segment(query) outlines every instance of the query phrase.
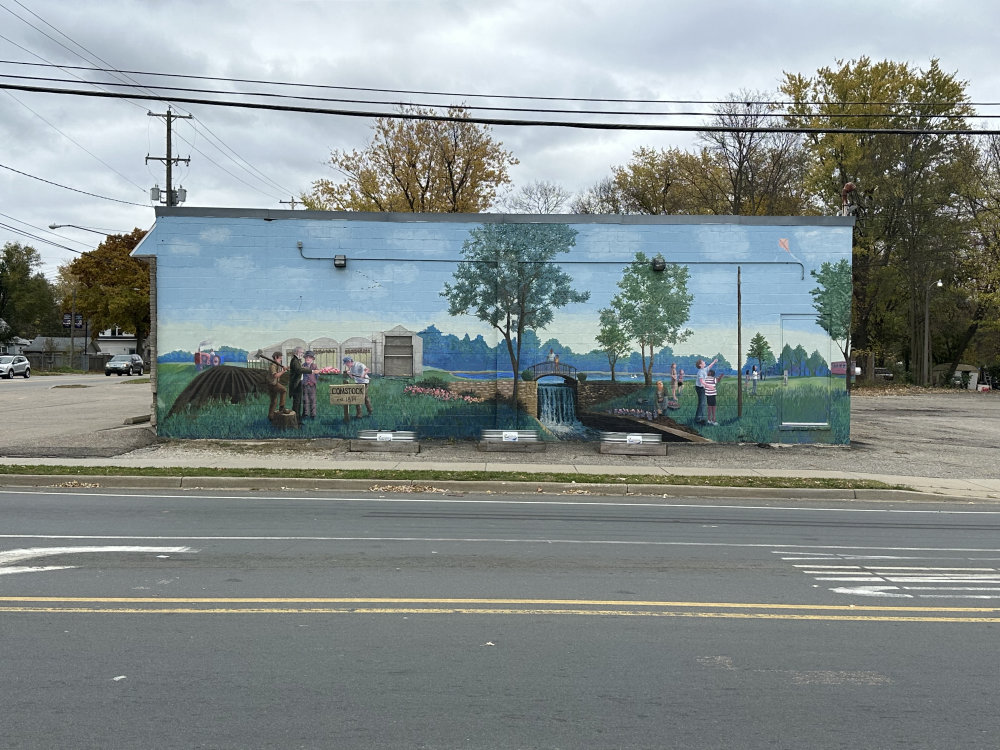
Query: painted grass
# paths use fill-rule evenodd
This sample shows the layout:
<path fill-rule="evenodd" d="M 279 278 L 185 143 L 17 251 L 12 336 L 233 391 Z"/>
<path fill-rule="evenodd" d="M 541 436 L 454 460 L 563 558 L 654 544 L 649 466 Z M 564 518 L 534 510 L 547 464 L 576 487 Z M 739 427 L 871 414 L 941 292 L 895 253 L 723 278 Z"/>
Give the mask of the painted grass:
<path fill-rule="evenodd" d="M 668 416 L 680 424 L 692 426 L 702 435 L 717 442 L 762 442 L 846 444 L 849 440 L 850 403 L 848 395 L 840 388 L 830 388 L 829 378 L 792 378 L 785 387 L 780 378 L 758 382 L 756 395 L 744 391 L 742 417 L 737 417 L 737 389 L 740 385 L 734 377 L 720 382 L 717 400 L 717 426 L 694 425 L 697 396 L 692 382 L 684 387 L 679 397 L 680 409 L 668 412 Z M 617 408 L 652 409 L 655 402 L 655 386 L 648 386 L 633 393 L 603 402 L 594 407 L 594 411 L 611 411 Z M 830 409 L 830 430 L 780 430 L 781 414 L 786 422 L 811 422 L 827 419 L 827 403 Z M 822 411 L 817 412 L 817 404 L 821 405 Z"/>
<path fill-rule="evenodd" d="M 317 390 L 317 418 L 303 422 L 299 430 L 277 431 L 267 418 L 269 397 L 260 393 L 240 404 L 225 402 L 210 403 L 201 409 L 167 417 L 167 413 L 177 396 L 196 374 L 194 366 L 185 364 L 161 365 L 158 375 L 158 400 L 159 434 L 164 437 L 192 439 L 207 438 L 227 439 L 320 438 L 329 437 L 356 438 L 361 430 L 371 429 L 392 430 L 411 430 L 424 438 L 478 439 L 482 430 L 517 425 L 522 429 L 539 429 L 538 421 L 524 414 L 516 414 L 508 404 L 491 401 L 476 403 L 461 401 L 441 401 L 429 395 L 403 393 L 412 380 L 374 379 L 368 388 L 375 415 L 369 417 L 362 407 L 363 417 L 354 419 L 355 407 L 350 408 L 350 420 L 345 422 L 343 407 L 329 404 L 328 385 L 341 383 L 340 377 L 321 377 Z M 425 371 L 424 377 L 453 378 L 443 371 Z"/>

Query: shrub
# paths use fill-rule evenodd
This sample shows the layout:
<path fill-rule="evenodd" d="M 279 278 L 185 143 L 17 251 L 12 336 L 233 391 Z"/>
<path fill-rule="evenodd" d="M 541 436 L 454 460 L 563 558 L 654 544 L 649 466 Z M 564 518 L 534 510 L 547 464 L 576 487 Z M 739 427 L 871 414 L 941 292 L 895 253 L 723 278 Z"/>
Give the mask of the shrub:
<path fill-rule="evenodd" d="M 448 390 L 448 382 L 442 378 L 433 376 L 431 376 L 415 382 L 412 385 L 425 389 L 437 389 Z"/>
<path fill-rule="evenodd" d="M 580 382 L 585 382 L 587 379 L 587 373 L 585 372 L 579 372 L 577 376 L 577 377 Z"/>
<path fill-rule="evenodd" d="M 521 376 L 524 381 L 531 381 L 534 379 L 534 375 L 533 371 L 529 369 L 522 370 Z"/>

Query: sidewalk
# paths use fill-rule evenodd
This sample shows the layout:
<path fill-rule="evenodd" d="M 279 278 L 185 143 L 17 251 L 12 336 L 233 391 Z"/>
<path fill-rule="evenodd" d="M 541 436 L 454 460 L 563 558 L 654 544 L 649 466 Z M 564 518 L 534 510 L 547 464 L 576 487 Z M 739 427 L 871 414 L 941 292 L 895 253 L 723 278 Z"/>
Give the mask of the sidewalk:
<path fill-rule="evenodd" d="M 243 489 L 304 488 L 358 490 L 392 487 L 402 490 L 415 487 L 483 492 L 554 492 L 675 496 L 783 498 L 833 498 L 923 500 L 1000 500 L 1000 479 L 980 476 L 967 478 L 935 477 L 831 468 L 862 463 L 847 447 L 790 446 L 780 448 L 752 446 L 670 446 L 666 457 L 600 455 L 594 444 L 555 444 L 540 454 L 479 453 L 473 443 L 424 445 L 416 454 L 347 451 L 347 441 L 327 440 L 320 441 L 267 443 L 242 442 L 224 443 L 198 441 L 155 445 L 111 457 L 75 458 L 0 458 L 1 465 L 104 467 L 149 467 L 178 469 L 174 478 L 135 477 L 128 481 L 123 477 L 4 475 L 0 483 L 46 486 L 69 481 L 121 487 L 150 488 L 156 486 Z M 380 479 L 353 480 L 269 479 L 242 477 L 193 477 L 184 470 L 198 468 L 305 470 L 313 469 L 535 473 L 564 473 L 608 477 L 618 480 L 608 484 L 516 482 L 468 482 Z M 708 487 L 695 485 L 646 484 L 629 480 L 643 475 L 689 477 L 725 476 L 788 477 L 807 479 L 871 480 L 905 488 L 909 491 Z"/>

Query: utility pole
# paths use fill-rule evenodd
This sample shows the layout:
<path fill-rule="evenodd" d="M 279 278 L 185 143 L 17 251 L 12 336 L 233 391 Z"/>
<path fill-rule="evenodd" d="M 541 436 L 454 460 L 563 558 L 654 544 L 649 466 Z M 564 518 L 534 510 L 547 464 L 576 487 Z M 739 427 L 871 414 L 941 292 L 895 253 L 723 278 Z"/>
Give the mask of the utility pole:
<path fill-rule="evenodd" d="M 183 161 L 186 165 L 190 163 L 190 158 L 172 157 L 172 121 L 176 119 L 192 119 L 192 115 L 175 115 L 168 106 L 166 114 L 147 112 L 148 116 L 165 118 L 166 126 L 166 157 L 152 157 L 147 154 L 146 163 L 152 160 L 164 162 L 166 166 L 166 190 L 162 191 L 156 186 L 150 190 L 150 199 L 157 202 L 162 202 L 168 206 L 176 206 L 186 199 L 186 191 L 182 188 L 176 191 L 173 190 L 172 177 L 172 166 Z"/>
<path fill-rule="evenodd" d="M 279 204 L 285 204 L 290 205 L 291 209 L 294 210 L 296 206 L 302 202 L 297 201 L 293 195 L 289 201 L 279 200 Z"/>

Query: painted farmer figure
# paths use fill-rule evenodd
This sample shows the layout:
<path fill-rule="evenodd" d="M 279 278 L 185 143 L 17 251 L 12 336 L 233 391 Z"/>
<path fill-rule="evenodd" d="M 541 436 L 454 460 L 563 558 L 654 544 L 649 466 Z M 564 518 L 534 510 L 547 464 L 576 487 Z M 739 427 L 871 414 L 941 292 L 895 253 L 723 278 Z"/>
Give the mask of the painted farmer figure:
<path fill-rule="evenodd" d="M 268 413 L 268 418 L 273 419 L 276 413 L 276 405 L 282 412 L 286 412 L 286 396 L 287 390 L 285 386 L 280 383 L 280 377 L 286 372 L 286 368 L 282 364 L 282 353 L 277 351 L 273 353 L 272 362 L 269 369 L 270 377 L 268 384 L 268 390 L 270 397 L 270 401 Z M 278 403 L 280 397 L 280 406 Z"/>
<path fill-rule="evenodd" d="M 302 367 L 303 373 L 301 386 L 302 390 L 302 406 L 301 419 L 315 419 L 317 414 L 316 405 L 316 394 L 317 380 L 315 360 L 315 354 L 311 351 L 306 351 L 304 355 L 304 361 Z"/>
<path fill-rule="evenodd" d="M 303 374 L 302 359 L 304 355 L 304 348 L 300 346 L 295 348 L 293 355 L 289 364 L 289 384 L 288 389 L 292 399 L 292 409 L 296 414 L 301 415 L 302 401 L 302 382 Z"/>
<path fill-rule="evenodd" d="M 343 359 L 343 372 L 351 378 L 355 384 L 361 384 L 365 386 L 364 403 L 369 416 L 373 416 L 373 410 L 368 391 L 368 385 L 370 381 L 370 376 L 369 369 L 363 362 L 355 362 L 351 356 L 345 356 Z M 355 404 L 356 410 L 355 418 L 362 418 L 361 404 Z M 347 405 L 345 405 L 345 422 L 347 418 L 349 409 Z"/>
<path fill-rule="evenodd" d="M 707 406 L 707 399 L 705 389 L 705 380 L 709 375 L 709 369 L 715 365 L 718 361 L 716 357 L 710 364 L 706 365 L 703 359 L 697 359 L 696 364 L 697 370 L 696 375 L 695 386 L 697 397 L 697 407 L 694 421 L 698 424 L 707 424 L 707 418 L 706 414 Z"/>

